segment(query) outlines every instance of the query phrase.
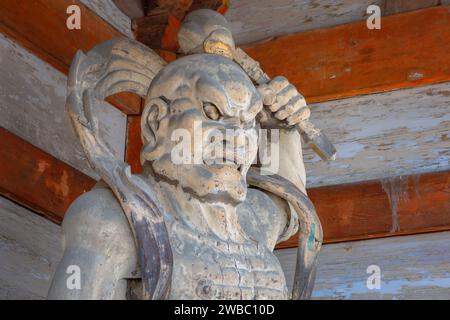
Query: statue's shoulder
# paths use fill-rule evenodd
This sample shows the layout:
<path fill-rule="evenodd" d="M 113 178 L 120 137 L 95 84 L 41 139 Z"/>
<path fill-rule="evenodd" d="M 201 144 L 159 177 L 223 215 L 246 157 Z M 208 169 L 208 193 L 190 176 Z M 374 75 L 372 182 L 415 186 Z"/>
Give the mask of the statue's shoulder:
<path fill-rule="evenodd" d="M 111 190 L 105 185 L 99 185 L 101 186 L 96 186 L 91 190 L 80 195 L 69 207 L 63 222 L 70 218 L 83 219 L 96 220 L 101 220 L 105 222 L 109 221 L 113 222 L 122 220 L 125 217 L 119 202 Z"/>
<path fill-rule="evenodd" d="M 111 190 L 105 186 L 96 187 L 80 196 L 72 203 L 67 211 L 62 224 L 64 236 L 66 241 L 78 243 L 81 241 L 85 244 L 93 243 L 102 246 L 102 242 L 105 246 L 115 246 L 119 245 L 132 246 L 134 245 L 132 232 L 126 217 L 119 202 Z"/>

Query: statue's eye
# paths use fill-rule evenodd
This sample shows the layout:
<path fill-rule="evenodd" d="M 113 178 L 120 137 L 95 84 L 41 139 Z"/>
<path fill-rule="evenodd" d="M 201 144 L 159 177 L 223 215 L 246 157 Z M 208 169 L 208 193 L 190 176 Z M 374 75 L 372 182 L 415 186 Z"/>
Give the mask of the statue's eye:
<path fill-rule="evenodd" d="M 209 119 L 213 120 L 217 120 L 221 119 L 222 116 L 218 108 L 213 104 L 208 102 L 204 102 L 203 105 L 203 109 L 205 114 Z"/>

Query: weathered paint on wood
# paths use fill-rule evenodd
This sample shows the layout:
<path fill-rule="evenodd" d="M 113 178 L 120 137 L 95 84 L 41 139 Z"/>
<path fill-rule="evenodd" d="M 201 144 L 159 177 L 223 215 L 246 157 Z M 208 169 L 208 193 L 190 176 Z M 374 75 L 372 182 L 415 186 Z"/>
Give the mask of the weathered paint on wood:
<path fill-rule="evenodd" d="M 373 181 L 307 189 L 308 194 L 315 206 L 317 213 L 320 218 L 324 232 L 325 243 L 362 239 L 435 231 L 450 230 L 450 171 L 409 176 L 393 177 L 379 181 Z M 297 235 L 280 244 L 279 247 L 297 247 Z"/>
<path fill-rule="evenodd" d="M 450 232 L 441 232 L 419 235 L 324 245 L 320 253 L 315 287 L 312 295 L 313 299 L 437 299 L 450 300 Z M 296 249 L 286 249 L 275 251 L 286 274 L 287 283 L 292 284 L 295 265 Z M 381 285 L 380 289 L 369 290 L 366 285 L 368 277 L 367 268 L 372 265 L 380 266 L 381 276 Z"/>
<path fill-rule="evenodd" d="M 38 57 L 65 74 L 67 74 L 73 58 L 77 50 L 87 51 L 99 43 L 123 35 L 78 0 L 56 0 L 48 1 L 44 0 L 30 1 L 25 5 L 22 1 L 4 0 L 0 12 L 0 32 L 13 39 L 22 46 L 34 53 Z M 137 96 L 129 94 L 119 94 L 108 100 L 115 106 L 127 114 L 140 113 L 140 100 Z M 77 4 L 81 10 L 81 30 L 69 30 L 66 25 L 66 20 L 69 16 L 66 12 L 68 5 Z"/>
<path fill-rule="evenodd" d="M 131 28 L 131 19 L 117 7 L 113 0 L 80 0 L 84 5 L 90 9 L 124 35 L 128 37 L 132 38 L 134 37 Z"/>
<path fill-rule="evenodd" d="M 310 149 L 303 150 L 307 174 L 307 187 L 313 187 L 339 184 L 385 178 L 385 177 L 412 174 L 450 169 L 450 81 L 446 83 L 351 98 L 312 105 L 312 121 L 325 132 L 337 148 L 337 160 L 330 162 L 321 161 Z"/>
<path fill-rule="evenodd" d="M 97 176 L 89 166 L 81 146 L 72 130 L 71 125 L 65 111 L 67 77 L 12 41 L 0 34 L 0 72 L 2 76 L 0 80 L 0 126 L 6 129 L 37 147 L 96 179 Z M 123 159 L 125 146 L 126 122 L 126 116 L 116 109 L 105 103 L 95 110 L 101 115 L 99 124 L 102 136 L 111 147 L 117 157 Z"/>
<path fill-rule="evenodd" d="M 338 99 L 351 96 L 412 87 L 446 81 L 450 81 L 450 11 L 448 6 L 425 9 L 384 18 L 381 30 L 369 30 L 364 21 L 327 29 L 322 29 L 283 37 L 246 48 L 247 53 L 261 63 L 268 76 L 285 75 L 307 99 L 309 103 Z"/>
<path fill-rule="evenodd" d="M 0 196 L 0 299 L 45 299 L 53 274 L 62 255 L 60 227 L 28 210 Z"/>
<path fill-rule="evenodd" d="M 69 205 L 81 194 L 91 189 L 96 181 L 78 171 L 70 166 L 51 156 L 0 127 L 0 159 L 2 159 L 0 166 L 0 194 L 4 196 L 20 203 L 43 215 L 53 221 L 60 223 Z"/>
<path fill-rule="evenodd" d="M 292 0 L 248 0 L 244 1 L 231 1 L 231 5 L 225 16 L 231 22 L 231 28 L 238 44 L 247 44 L 258 41 L 288 34 L 335 26 L 367 19 L 366 11 L 368 6 L 373 4 L 379 6 L 383 16 L 438 5 L 440 0 L 423 0 L 417 1 L 403 0 Z"/>

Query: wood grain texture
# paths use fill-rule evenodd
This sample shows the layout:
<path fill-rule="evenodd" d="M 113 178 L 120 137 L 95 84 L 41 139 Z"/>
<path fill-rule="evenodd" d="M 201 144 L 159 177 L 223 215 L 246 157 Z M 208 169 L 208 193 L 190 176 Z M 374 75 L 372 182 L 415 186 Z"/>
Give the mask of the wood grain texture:
<path fill-rule="evenodd" d="M 117 7 L 120 10 L 131 19 L 135 18 L 139 18 L 145 16 L 144 4 L 144 0 L 112 0 L 112 1 Z"/>
<path fill-rule="evenodd" d="M 233 34 L 238 44 L 247 44 L 283 35 L 325 28 L 367 19 L 366 8 L 373 4 L 380 7 L 383 16 L 437 5 L 440 1 L 436 0 L 324 0 L 280 0 L 276 1 L 270 0 L 247 0 L 245 1 L 231 1 L 231 6 L 225 16 L 230 21 Z"/>
<path fill-rule="evenodd" d="M 122 34 L 84 5 L 78 0 L 55 0 L 51 1 L 39 0 L 29 2 L 25 6 L 24 2 L 11 0 L 3 0 L 0 15 L 0 32 L 11 38 L 49 64 L 65 74 L 67 74 L 72 60 L 77 50 L 87 51 L 99 43 L 121 35 Z M 128 114 L 140 113 L 140 99 L 133 95 L 121 94 L 119 99 L 109 100 L 119 109 Z M 66 20 L 69 16 L 66 12 L 67 6 L 77 4 L 81 10 L 81 30 L 69 30 L 66 25 Z"/>
<path fill-rule="evenodd" d="M 62 255 L 60 227 L 28 210 L 0 196 L 0 299 L 45 299 L 50 285 L 53 274 Z"/>
<path fill-rule="evenodd" d="M 390 0 L 388 1 L 384 1 L 384 6 L 383 11 L 384 15 L 391 15 L 409 11 L 417 10 L 420 9 L 439 5 L 442 2 L 439 0 L 421 0 L 417 1 L 405 0 Z"/>
<path fill-rule="evenodd" d="M 271 76 L 284 75 L 292 82 L 307 99 L 309 103 L 342 98 L 357 95 L 411 87 L 450 80 L 450 9 L 446 6 L 426 9 L 383 18 L 381 30 L 369 30 L 364 21 L 327 29 L 322 29 L 283 37 L 246 48 L 247 53 L 261 63 L 262 68 Z"/>
<path fill-rule="evenodd" d="M 316 281 L 312 297 L 314 299 L 419 299 L 446 300 L 450 299 L 450 232 L 441 232 L 428 234 L 333 244 L 324 245 L 320 254 Z M 276 251 L 286 276 L 288 284 L 292 283 L 295 266 L 296 249 L 285 249 Z M 378 265 L 381 270 L 381 289 L 369 290 L 366 285 L 368 277 L 367 268 L 372 265 Z"/>
<path fill-rule="evenodd" d="M 0 126 L 6 129 L 44 151 L 96 179 L 98 175 L 91 169 L 79 142 L 73 131 L 65 110 L 67 77 L 45 63 L 23 48 L 0 34 L 0 72 L 2 76 L 0 80 Z M 116 157 L 122 160 L 124 156 L 126 127 L 126 116 L 116 109 L 105 103 L 95 107 L 95 112 L 101 115 L 99 125 L 101 129 L 102 136 L 111 147 Z"/>
<path fill-rule="evenodd" d="M 450 171 L 408 176 L 393 177 L 379 181 L 374 181 L 307 189 L 308 195 L 314 204 L 323 227 L 324 239 L 326 243 L 362 239 L 374 238 L 434 231 L 450 230 Z M 295 247 L 297 243 L 297 235 L 284 242 L 279 244 L 278 248 L 289 247 Z"/>
<path fill-rule="evenodd" d="M 117 7 L 115 1 L 111 0 L 80 0 L 83 4 L 94 12 L 117 30 L 122 34 L 128 37 L 133 38 L 134 36 L 131 29 L 131 20 L 129 16 L 128 16 Z M 133 1 L 126 1 L 131 3 Z"/>
<path fill-rule="evenodd" d="M 55 222 L 60 223 L 68 207 L 78 196 L 92 188 L 96 181 L 85 175 L 68 165 L 42 151 L 4 129 L 0 127 L 0 157 L 2 160 L 0 167 L 0 194 L 25 206 Z"/>
<path fill-rule="evenodd" d="M 412 174 L 450 169 L 450 82 L 434 85 L 357 97 L 312 105 L 312 122 L 322 129 L 335 144 L 337 151 L 337 160 L 330 162 L 321 161 L 309 148 L 303 152 L 307 174 L 307 187 L 314 187 L 347 183 L 377 179 L 393 176 Z"/>

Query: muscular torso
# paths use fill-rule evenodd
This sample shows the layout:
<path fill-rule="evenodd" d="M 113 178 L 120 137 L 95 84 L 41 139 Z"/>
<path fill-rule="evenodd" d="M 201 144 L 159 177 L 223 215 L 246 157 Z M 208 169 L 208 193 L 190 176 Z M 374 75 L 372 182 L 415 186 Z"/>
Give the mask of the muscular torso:
<path fill-rule="evenodd" d="M 186 214 L 186 210 L 177 210 L 178 203 L 169 197 L 175 193 L 170 191 L 165 208 L 165 220 L 168 228 L 174 259 L 174 269 L 171 293 L 171 299 L 287 299 L 287 293 L 284 275 L 277 259 L 272 252 L 274 246 L 286 224 L 286 217 L 280 214 L 279 209 L 268 196 L 259 191 L 250 189 L 246 201 L 238 206 L 236 215 L 226 213 L 218 209 L 212 213 L 203 211 L 196 201 L 193 201 L 190 213 Z"/>
<path fill-rule="evenodd" d="M 218 209 L 212 213 L 204 208 L 199 200 L 193 199 L 188 202 L 178 201 L 174 195 L 181 191 L 169 189 L 157 189 L 164 214 L 174 258 L 172 283 L 170 299 L 287 299 L 288 295 L 284 275 L 279 263 L 272 251 L 277 241 L 288 223 L 288 218 L 269 196 L 258 190 L 249 189 L 246 201 L 238 206 L 235 214 L 228 214 Z M 59 278 L 61 282 L 68 277 L 64 273 L 67 265 L 80 264 L 84 288 L 79 292 L 66 292 L 62 284 L 54 283 L 50 291 L 50 298 L 120 299 L 126 297 L 139 297 L 139 269 L 137 263 L 137 254 L 131 230 L 120 205 L 111 191 L 105 188 L 97 188 L 85 194 L 74 202 L 68 212 L 63 225 L 66 249 L 64 256 L 55 279 Z M 83 259 L 84 251 L 98 256 L 87 260 Z M 72 253 L 73 245 L 80 246 Z M 97 261 L 105 261 L 100 267 Z M 90 230 L 87 235 L 83 230 Z"/>

